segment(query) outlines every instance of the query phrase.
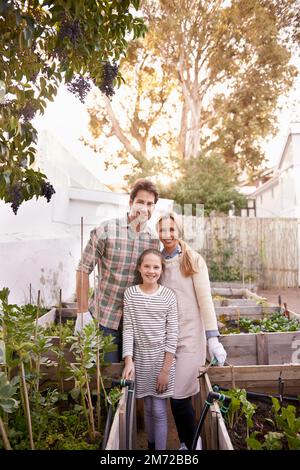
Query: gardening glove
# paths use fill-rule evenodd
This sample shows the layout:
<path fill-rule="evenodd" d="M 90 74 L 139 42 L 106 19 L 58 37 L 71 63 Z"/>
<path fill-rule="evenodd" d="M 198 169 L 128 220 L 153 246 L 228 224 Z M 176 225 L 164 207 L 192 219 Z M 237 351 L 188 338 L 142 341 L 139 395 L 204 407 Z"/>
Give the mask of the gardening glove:
<path fill-rule="evenodd" d="M 217 337 L 212 337 L 208 339 L 208 346 L 209 352 L 211 359 L 216 358 L 218 362 L 218 365 L 223 366 L 225 362 L 227 355 L 227 354 L 223 346 L 219 341 Z"/>
<path fill-rule="evenodd" d="M 88 310 L 87 312 L 77 313 L 77 320 L 76 318 L 74 333 L 81 332 L 84 327 L 88 324 L 92 322 L 93 322 L 93 318 L 90 312 Z"/>

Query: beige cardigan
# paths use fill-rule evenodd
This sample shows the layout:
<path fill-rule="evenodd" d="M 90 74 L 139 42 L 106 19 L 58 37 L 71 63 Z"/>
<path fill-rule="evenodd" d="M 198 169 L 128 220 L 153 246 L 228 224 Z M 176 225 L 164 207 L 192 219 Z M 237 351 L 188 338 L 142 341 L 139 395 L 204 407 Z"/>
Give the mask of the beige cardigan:
<path fill-rule="evenodd" d="M 199 307 L 201 311 L 201 316 L 203 320 L 205 331 L 214 330 L 218 330 L 217 320 L 213 302 L 212 297 L 208 271 L 206 263 L 202 256 L 196 252 L 192 251 L 193 260 L 195 264 L 198 268 L 198 272 L 193 275 L 193 282 L 196 295 Z"/>

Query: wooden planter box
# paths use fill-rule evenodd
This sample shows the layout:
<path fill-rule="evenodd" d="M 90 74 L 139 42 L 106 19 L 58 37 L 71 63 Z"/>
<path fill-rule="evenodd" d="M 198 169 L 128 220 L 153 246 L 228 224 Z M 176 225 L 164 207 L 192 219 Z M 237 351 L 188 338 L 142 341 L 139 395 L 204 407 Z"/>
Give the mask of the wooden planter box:
<path fill-rule="evenodd" d="M 235 305 L 231 305 L 229 306 L 225 306 L 215 307 L 215 310 L 217 317 L 224 316 L 224 320 L 237 319 L 240 317 L 247 317 L 251 319 L 258 319 L 262 318 L 267 314 L 271 314 L 280 309 L 276 306 L 264 306 L 258 305 L 254 306 L 242 305 L 237 306 Z"/>
<path fill-rule="evenodd" d="M 258 289 L 258 285 L 250 283 L 245 282 L 233 281 L 224 281 L 218 282 L 212 281 L 214 282 L 210 282 L 212 288 L 222 289 L 233 290 L 242 290 L 246 289 L 249 291 L 254 292 L 256 293 Z"/>
<path fill-rule="evenodd" d="M 266 299 L 257 295 L 257 294 L 244 287 L 245 288 L 239 288 L 217 287 L 211 287 L 211 294 L 215 296 L 219 296 L 229 300 L 239 301 L 242 300 L 252 300 L 257 302 L 260 301 L 265 301 Z"/>
<path fill-rule="evenodd" d="M 294 332 L 254 333 L 247 333 L 223 335 L 219 338 L 227 353 L 227 363 L 231 365 L 253 365 L 284 364 L 297 363 L 300 361 L 295 352 L 296 348 L 300 346 L 300 331 L 292 331 Z"/>
<path fill-rule="evenodd" d="M 135 397 L 135 393 L 133 391 L 132 404 L 131 411 L 129 419 L 129 425 L 127 430 L 126 427 L 126 412 L 127 402 L 129 394 L 127 387 L 123 387 L 122 391 L 122 395 L 119 402 L 115 413 L 110 432 L 109 436 L 105 450 L 134 450 L 137 446 L 136 411 Z M 125 436 L 127 432 L 129 432 L 129 436 Z M 128 441 L 128 447 L 126 442 Z"/>
<path fill-rule="evenodd" d="M 285 332 L 263 332 L 255 333 L 221 334 L 220 339 L 227 353 L 227 363 L 231 365 L 251 365 L 286 364 L 298 362 L 298 357 L 295 352 L 296 348 L 300 346 L 300 327 L 299 331 Z M 223 307 L 215 308 L 219 314 L 225 315 L 227 320 L 236 319 L 240 316 L 256 319 L 262 318 L 266 313 L 274 311 L 280 307 L 264 307 L 258 306 L 254 308 L 253 307 L 245 308 Z M 300 315 L 294 312 L 289 312 L 289 319 L 296 319 L 300 322 Z"/>
<path fill-rule="evenodd" d="M 52 308 L 38 319 L 38 325 L 43 326 L 41 327 L 46 328 L 50 326 L 54 323 L 59 319 L 59 310 L 56 306 Z M 73 319 L 75 320 L 77 316 L 77 308 L 64 307 L 61 309 L 61 313 L 62 321 L 65 321 L 69 319 Z"/>
<path fill-rule="evenodd" d="M 294 365 L 244 366 L 226 367 L 211 367 L 208 372 L 200 378 L 200 398 L 202 407 L 208 394 L 212 389 L 212 385 L 218 385 L 227 388 L 244 388 L 248 391 L 276 394 L 278 393 L 278 379 L 281 378 L 284 382 L 284 395 L 292 395 L 296 396 L 300 394 L 300 364 Z M 211 406 L 206 418 L 201 435 L 204 449 L 213 450 L 234 450 L 232 443 L 227 430 L 226 425 L 217 402 L 214 402 Z"/>

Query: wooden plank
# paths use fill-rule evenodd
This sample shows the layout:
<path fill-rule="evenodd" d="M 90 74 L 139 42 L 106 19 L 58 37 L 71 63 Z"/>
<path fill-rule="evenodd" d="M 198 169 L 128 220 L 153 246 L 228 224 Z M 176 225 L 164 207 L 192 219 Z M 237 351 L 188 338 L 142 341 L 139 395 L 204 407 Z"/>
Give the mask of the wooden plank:
<path fill-rule="evenodd" d="M 233 449 L 218 403 L 214 401 L 209 410 L 204 423 L 202 435 L 202 441 L 205 446 L 204 448 L 208 450 L 231 450 Z M 207 374 L 204 374 L 200 379 L 200 390 L 202 390 L 201 399 L 202 397 L 202 407 L 208 394 L 212 389 L 211 383 Z"/>
<path fill-rule="evenodd" d="M 295 332 L 253 333 L 232 334 L 220 336 L 220 341 L 223 345 L 227 353 L 227 364 L 237 365 L 274 364 L 272 365 L 281 364 L 297 363 L 299 359 L 295 349 L 299 348 L 300 341 L 300 331 Z"/>
<path fill-rule="evenodd" d="M 54 307 L 47 312 L 39 318 L 38 319 L 37 321 L 38 325 L 44 328 L 46 328 L 55 323 L 56 315 L 56 308 Z"/>
<path fill-rule="evenodd" d="M 118 404 L 119 412 L 119 450 L 126 450 L 126 431 L 127 433 L 126 426 L 126 404 L 127 400 L 128 388 L 123 386 L 122 390 L 122 394 Z"/>
<path fill-rule="evenodd" d="M 232 291 L 243 291 L 246 289 L 252 292 L 256 292 L 258 288 L 258 286 L 254 284 L 249 285 L 251 284 L 245 282 L 233 281 L 212 281 L 211 284 L 212 288 L 217 289 L 226 289 Z"/>
<path fill-rule="evenodd" d="M 256 341 L 257 355 L 257 363 L 260 365 L 265 364 L 269 364 L 268 342 L 268 335 L 262 332 L 260 333 L 255 334 Z"/>
<path fill-rule="evenodd" d="M 214 306 L 217 307 L 231 306 L 240 307 L 240 306 L 247 307 L 256 307 L 258 303 L 254 300 L 246 299 L 227 299 L 219 300 L 213 299 Z"/>
<path fill-rule="evenodd" d="M 257 306 L 227 306 L 215 307 L 215 310 L 217 317 L 223 315 L 229 319 L 235 319 L 241 317 L 246 317 L 255 319 L 262 318 L 267 314 L 271 314 L 275 312 L 277 307 L 267 306 L 255 305 Z"/>
<path fill-rule="evenodd" d="M 257 364 L 257 360 L 256 343 L 255 334 L 232 334 L 228 335 L 222 335 L 218 338 L 223 345 L 227 353 L 227 358 L 226 360 L 228 364 L 237 365 L 242 365 Z"/>
<path fill-rule="evenodd" d="M 105 450 L 118 450 L 120 446 L 119 425 L 119 417 L 120 409 L 121 408 L 117 407 L 112 424 L 107 443 Z"/>
<path fill-rule="evenodd" d="M 300 331 L 293 332 L 284 332 L 269 333 L 267 334 L 268 340 L 268 344 L 269 364 L 299 363 L 299 356 L 297 353 L 297 348 L 299 351 L 300 343 Z"/>
<path fill-rule="evenodd" d="M 277 393 L 278 379 L 281 376 L 285 383 L 285 389 L 286 393 L 295 394 L 300 394 L 300 364 L 285 364 L 283 365 L 268 365 L 246 366 L 225 366 L 221 367 L 217 366 L 211 367 L 208 372 L 211 383 L 231 388 L 233 384 L 232 375 L 234 373 L 234 378 L 235 386 L 239 388 L 246 388 L 250 390 L 258 390 L 263 391 L 265 390 L 271 393 Z"/>

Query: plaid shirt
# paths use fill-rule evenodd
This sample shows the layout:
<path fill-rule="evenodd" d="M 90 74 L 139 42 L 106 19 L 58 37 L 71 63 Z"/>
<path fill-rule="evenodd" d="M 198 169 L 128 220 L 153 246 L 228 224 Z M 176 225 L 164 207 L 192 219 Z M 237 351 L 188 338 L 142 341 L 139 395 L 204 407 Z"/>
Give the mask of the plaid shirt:
<path fill-rule="evenodd" d="M 76 270 L 89 274 L 93 271 L 94 267 L 98 265 L 99 274 L 98 283 L 98 300 L 100 316 L 100 324 L 105 327 L 117 330 L 123 313 L 123 296 L 125 289 L 134 284 L 134 273 L 139 255 L 146 249 L 150 248 L 159 249 L 159 241 L 156 235 L 152 233 L 150 228 L 146 225 L 139 233 L 135 231 L 133 225 L 128 223 L 127 217 L 122 218 L 112 219 L 104 222 L 98 227 L 92 230 L 90 234 L 90 238 L 83 253 L 82 258 Z M 95 294 L 89 305 L 89 309 L 95 317 Z"/>

